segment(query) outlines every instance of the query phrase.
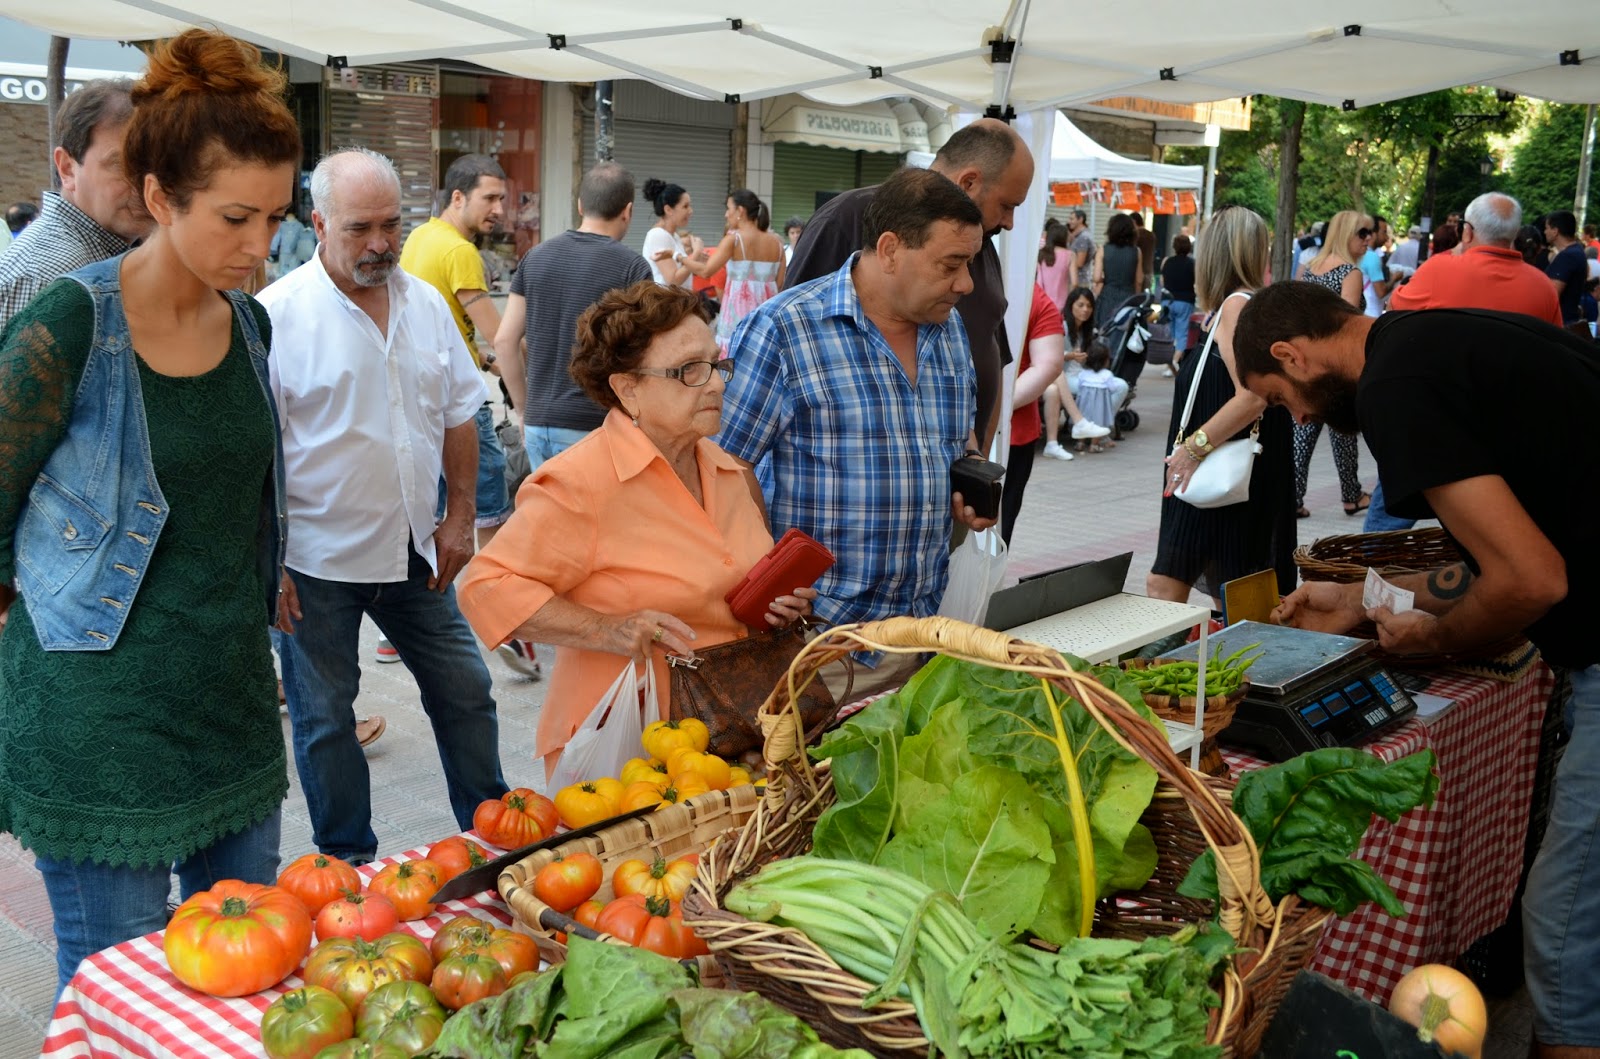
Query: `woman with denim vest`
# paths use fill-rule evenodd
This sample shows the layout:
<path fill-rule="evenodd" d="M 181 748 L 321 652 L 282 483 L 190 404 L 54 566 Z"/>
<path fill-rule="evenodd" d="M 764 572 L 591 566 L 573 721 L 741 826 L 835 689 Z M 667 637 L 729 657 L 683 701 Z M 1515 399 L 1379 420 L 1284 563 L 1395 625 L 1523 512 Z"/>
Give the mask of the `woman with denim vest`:
<path fill-rule="evenodd" d="M 173 871 L 185 898 L 225 877 L 271 883 L 277 871 L 280 812 L 288 781 L 267 628 L 277 614 L 283 531 L 279 431 L 267 381 L 268 317 L 254 300 L 236 290 L 267 256 L 270 240 L 292 203 L 302 141 L 283 100 L 285 77 L 262 66 L 257 49 L 219 34 L 194 29 L 158 47 L 136 88 L 122 165 L 156 223 L 153 235 L 128 254 L 80 270 L 46 288 L 0 335 L 0 576 L 7 619 L 0 637 L 0 827 L 33 851 L 53 909 L 61 986 L 94 951 L 163 928 Z"/>

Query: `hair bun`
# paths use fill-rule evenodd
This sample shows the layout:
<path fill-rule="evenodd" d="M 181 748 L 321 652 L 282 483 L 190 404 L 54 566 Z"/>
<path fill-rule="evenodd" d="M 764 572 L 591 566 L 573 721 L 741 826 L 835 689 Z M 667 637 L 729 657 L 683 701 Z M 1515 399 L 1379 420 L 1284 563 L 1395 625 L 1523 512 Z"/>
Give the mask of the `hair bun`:
<path fill-rule="evenodd" d="M 667 187 L 667 183 L 657 178 L 652 177 L 646 179 L 642 188 L 642 192 L 645 198 L 652 202 L 657 202 Z"/>
<path fill-rule="evenodd" d="M 196 93 L 225 96 L 264 93 L 282 96 L 288 82 L 282 71 L 263 66 L 261 52 L 251 44 L 220 33 L 199 29 L 192 29 L 158 45 L 150 57 L 147 74 L 134 87 L 133 100 L 136 105 L 159 98 Z"/>

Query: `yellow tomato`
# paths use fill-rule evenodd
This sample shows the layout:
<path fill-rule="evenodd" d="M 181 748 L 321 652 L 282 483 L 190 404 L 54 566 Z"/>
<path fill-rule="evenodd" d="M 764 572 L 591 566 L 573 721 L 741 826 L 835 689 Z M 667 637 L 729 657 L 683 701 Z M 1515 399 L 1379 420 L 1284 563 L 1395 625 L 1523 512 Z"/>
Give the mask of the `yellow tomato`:
<path fill-rule="evenodd" d="M 570 828 L 579 828 L 618 815 L 624 791 L 623 785 L 615 779 L 603 778 L 569 786 L 557 793 L 554 800 L 560 819 Z"/>
<path fill-rule="evenodd" d="M 695 773 L 703 778 L 708 788 L 722 790 L 730 786 L 731 770 L 726 761 L 714 755 L 680 747 L 667 760 L 668 773 L 674 783 L 679 782 L 687 773 Z"/>
<path fill-rule="evenodd" d="M 620 805 L 620 811 L 624 813 L 649 806 L 658 805 L 662 802 L 663 785 L 651 781 L 641 780 L 628 785 L 624 792 Z"/>
<path fill-rule="evenodd" d="M 694 772 L 686 772 L 677 779 L 672 781 L 661 792 L 662 807 L 671 804 L 676 804 L 696 796 L 707 793 L 711 789 L 702 776 Z"/>
<path fill-rule="evenodd" d="M 697 719 L 687 718 L 679 720 L 657 721 L 646 727 L 642 739 L 643 749 L 652 757 L 666 762 L 674 749 L 686 746 L 698 751 L 704 751 L 709 745 L 709 732 L 705 724 Z"/>
<path fill-rule="evenodd" d="M 740 786 L 751 785 L 753 781 L 750 774 L 746 769 L 733 765 L 730 769 L 730 778 L 728 786 L 729 789 Z"/>
<path fill-rule="evenodd" d="M 655 758 L 632 758 L 621 768 L 620 781 L 624 786 L 640 780 L 658 781 L 667 778 L 666 765 Z"/>

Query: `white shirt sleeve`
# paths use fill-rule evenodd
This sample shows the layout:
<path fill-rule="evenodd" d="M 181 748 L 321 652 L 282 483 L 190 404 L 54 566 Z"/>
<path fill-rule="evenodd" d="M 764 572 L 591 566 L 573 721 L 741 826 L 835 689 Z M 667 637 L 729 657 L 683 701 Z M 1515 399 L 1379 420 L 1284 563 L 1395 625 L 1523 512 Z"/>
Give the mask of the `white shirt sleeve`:
<path fill-rule="evenodd" d="M 677 251 L 682 248 L 673 237 L 660 227 L 652 226 L 645 236 L 642 253 L 651 270 L 654 279 L 658 284 L 669 285 L 655 256 L 663 250 Z"/>

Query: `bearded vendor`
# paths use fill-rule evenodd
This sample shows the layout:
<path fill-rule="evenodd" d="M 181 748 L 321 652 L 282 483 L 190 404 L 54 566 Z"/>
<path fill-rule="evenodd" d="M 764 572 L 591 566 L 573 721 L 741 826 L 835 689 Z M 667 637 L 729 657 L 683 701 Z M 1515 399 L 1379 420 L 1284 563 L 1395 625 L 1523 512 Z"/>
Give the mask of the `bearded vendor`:
<path fill-rule="evenodd" d="M 1362 584 L 1307 583 L 1283 600 L 1273 619 L 1303 629 L 1341 633 L 1370 618 L 1386 651 L 1397 654 L 1452 652 L 1482 647 L 1522 630 L 1551 664 L 1569 670 L 1571 741 L 1557 771 L 1549 826 L 1527 882 L 1523 905 L 1527 983 L 1535 1014 L 1536 1054 L 1545 1059 L 1600 1059 L 1600 673 L 1600 627 L 1590 610 L 1600 601 L 1600 434 L 1594 423 L 1600 404 L 1600 355 L 1593 344 L 1531 316 L 1476 310 L 1394 312 L 1371 319 L 1319 285 L 1289 282 L 1263 288 L 1241 313 L 1233 337 L 1240 382 L 1270 404 L 1284 406 L 1298 422 L 1321 422 L 1340 430 L 1360 429 L 1376 461 L 1390 511 L 1404 518 L 1437 518 L 1467 558 L 1455 566 L 1392 580 L 1415 593 L 1416 610 L 1362 609 Z"/>

